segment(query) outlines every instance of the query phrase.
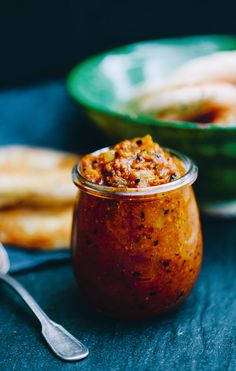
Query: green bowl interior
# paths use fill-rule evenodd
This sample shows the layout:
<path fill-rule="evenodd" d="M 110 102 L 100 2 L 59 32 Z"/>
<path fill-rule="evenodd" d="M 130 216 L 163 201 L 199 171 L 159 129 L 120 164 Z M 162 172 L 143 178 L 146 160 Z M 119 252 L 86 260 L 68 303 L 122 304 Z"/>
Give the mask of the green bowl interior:
<path fill-rule="evenodd" d="M 143 42 L 122 47 L 89 59 L 74 68 L 68 76 L 67 84 L 69 92 L 73 98 L 88 109 L 109 115 L 138 123 L 144 123 L 161 126 L 176 126 L 176 123 L 161 121 L 146 117 L 131 114 L 123 109 L 125 103 L 133 98 L 138 88 L 144 84 L 148 84 L 154 81 L 163 81 L 177 68 L 185 62 L 195 57 L 201 56 L 224 50 L 232 50 L 236 49 L 236 36 L 219 36 L 198 36 L 173 39 L 166 39 Z M 179 123 L 177 127 L 188 128 L 200 128 L 198 123 Z M 206 129 L 215 130 L 221 129 L 219 127 L 211 125 L 206 125 Z"/>

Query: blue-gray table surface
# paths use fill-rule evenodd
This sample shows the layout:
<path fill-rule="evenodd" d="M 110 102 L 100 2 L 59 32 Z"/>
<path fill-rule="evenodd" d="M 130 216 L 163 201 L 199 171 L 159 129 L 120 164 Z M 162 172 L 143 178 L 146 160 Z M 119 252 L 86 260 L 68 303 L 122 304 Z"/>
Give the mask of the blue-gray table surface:
<path fill-rule="evenodd" d="M 96 313 L 86 306 L 78 295 L 76 285 L 71 268 L 68 253 L 62 252 L 57 255 L 38 255 L 34 257 L 29 253 L 10 250 L 14 273 L 51 317 L 56 321 L 62 324 L 89 347 L 91 356 L 79 363 L 65 363 L 53 356 L 42 339 L 38 323 L 17 296 L 8 288 L 1 283 L 0 290 L 0 371 L 23 370 L 133 370 L 236 370 L 236 220 L 213 220 L 204 218 L 202 222 L 204 235 L 204 257 L 202 271 L 195 287 L 183 306 L 176 311 L 157 319 L 131 323 L 110 319 Z M 77 151 L 88 151 L 107 143 L 89 123 L 67 95 L 64 83 L 59 81 L 37 86 L 0 92 L 0 144 L 23 143 Z M 92 133 L 88 140 L 86 132 Z"/>

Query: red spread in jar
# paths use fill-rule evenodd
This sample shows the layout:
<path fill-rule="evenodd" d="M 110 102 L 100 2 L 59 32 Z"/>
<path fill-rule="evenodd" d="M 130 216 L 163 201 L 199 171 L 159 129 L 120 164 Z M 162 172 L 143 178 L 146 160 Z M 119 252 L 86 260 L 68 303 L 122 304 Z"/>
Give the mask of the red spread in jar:
<path fill-rule="evenodd" d="M 171 182 L 185 174 L 184 162 L 186 158 L 179 153 L 178 157 L 165 151 L 148 136 L 124 141 L 110 148 L 83 157 L 79 166 L 80 173 L 92 183 L 87 182 L 79 176 L 74 183 L 80 187 L 80 194 L 76 201 L 72 234 L 72 245 L 73 263 L 80 291 L 95 308 L 112 316 L 133 319 L 149 317 L 166 312 L 180 305 L 192 289 L 199 273 L 202 256 L 202 246 L 201 229 L 197 206 L 191 184 L 191 176 L 186 183 L 175 182 L 172 187 L 162 187 L 161 191 L 156 187 L 150 195 L 150 189 L 140 188 L 160 185 Z M 111 187 L 129 187 L 129 192 L 122 192 Z M 93 183 L 100 184 L 102 187 L 93 187 Z M 108 186 L 105 193 L 103 186 Z M 190 172 L 195 170 L 192 165 Z"/>
<path fill-rule="evenodd" d="M 90 154 L 84 156 L 81 162 L 81 171 L 84 177 L 91 182 L 105 186 L 133 188 L 155 186 L 171 182 L 177 179 L 183 175 L 185 171 L 180 161 L 166 152 L 156 143 L 152 139 L 151 135 L 147 135 L 141 138 L 137 138 L 130 140 L 125 140 L 111 147 L 98 155 Z"/>

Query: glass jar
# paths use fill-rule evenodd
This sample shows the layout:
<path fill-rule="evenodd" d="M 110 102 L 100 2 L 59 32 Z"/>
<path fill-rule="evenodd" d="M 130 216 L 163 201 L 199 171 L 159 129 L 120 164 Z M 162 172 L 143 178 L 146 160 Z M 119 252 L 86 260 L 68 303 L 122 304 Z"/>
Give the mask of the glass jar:
<path fill-rule="evenodd" d="M 144 188 L 116 188 L 99 185 L 90 182 L 81 175 L 79 163 L 73 170 L 73 181 L 80 190 L 75 206 L 72 233 L 72 245 L 73 265 L 80 291 L 95 308 L 112 316 L 132 319 L 149 317 L 166 312 L 178 306 L 190 292 L 198 276 L 202 258 L 202 239 L 198 208 L 191 185 L 197 178 L 197 167 L 189 158 L 172 150 L 167 151 L 181 160 L 185 168 L 185 175 L 175 181 L 162 185 Z M 93 154 L 96 155 L 108 149 L 104 149 Z"/>

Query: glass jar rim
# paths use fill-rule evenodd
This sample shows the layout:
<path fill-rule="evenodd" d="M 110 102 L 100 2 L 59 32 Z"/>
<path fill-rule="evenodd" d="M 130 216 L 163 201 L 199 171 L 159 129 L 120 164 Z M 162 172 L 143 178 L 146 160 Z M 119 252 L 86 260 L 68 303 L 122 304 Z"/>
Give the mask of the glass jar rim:
<path fill-rule="evenodd" d="M 176 190 L 184 186 L 193 184 L 197 178 L 198 174 L 198 168 L 196 164 L 187 156 L 177 151 L 164 147 L 163 146 L 163 150 L 178 158 L 181 161 L 185 168 L 185 174 L 176 180 L 174 180 L 171 182 L 159 185 L 146 187 L 132 188 L 127 188 L 106 186 L 94 183 L 91 182 L 84 177 L 80 171 L 80 161 L 75 165 L 72 171 L 72 179 L 75 185 L 81 189 L 85 190 L 90 193 L 96 194 L 106 198 L 119 197 L 125 198 L 123 197 L 135 198 L 141 196 L 150 196 L 164 193 Z M 91 153 L 92 155 L 96 156 L 103 152 L 109 150 L 109 147 L 106 147 Z"/>

